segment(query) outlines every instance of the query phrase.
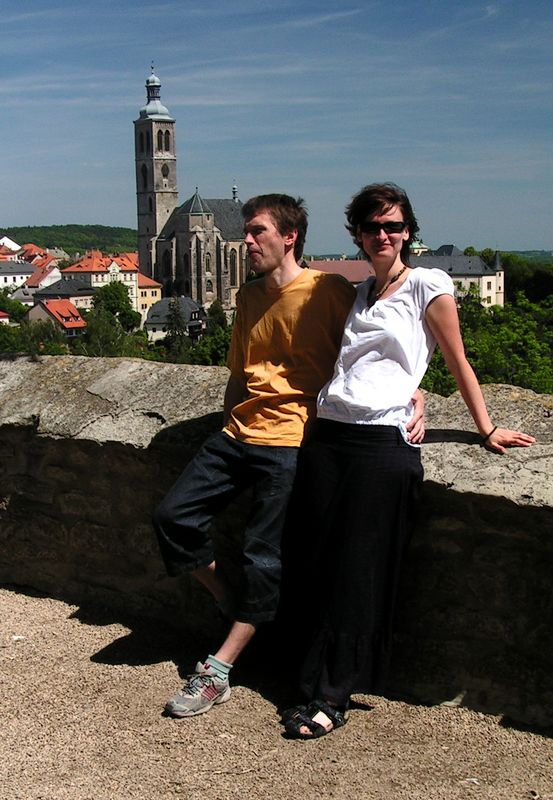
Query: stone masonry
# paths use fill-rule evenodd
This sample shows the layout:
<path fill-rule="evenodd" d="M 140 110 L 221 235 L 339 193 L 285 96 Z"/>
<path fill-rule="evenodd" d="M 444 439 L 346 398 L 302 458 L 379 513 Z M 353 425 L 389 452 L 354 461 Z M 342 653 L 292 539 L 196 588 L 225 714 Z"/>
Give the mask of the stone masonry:
<path fill-rule="evenodd" d="M 150 522 L 152 509 L 207 435 L 219 427 L 227 371 L 223 368 L 162 364 L 138 360 L 63 357 L 0 359 L 0 584 L 27 587 L 81 605 L 100 603 L 119 614 L 162 616 L 187 627 L 192 617 L 218 625 L 210 597 L 186 579 L 166 578 Z M 488 386 L 484 391 L 494 421 L 535 434 L 537 445 L 496 457 L 481 447 L 461 398 L 427 395 L 427 436 L 422 450 L 426 478 L 418 528 L 410 548 L 401 589 L 389 692 L 421 702 L 460 704 L 535 725 L 553 725 L 553 694 L 550 678 L 553 667 L 552 523 L 553 397 L 507 386 Z M 215 521 L 213 534 L 218 550 L 226 555 L 228 581 L 238 580 L 238 542 L 248 500 L 246 496 Z"/>

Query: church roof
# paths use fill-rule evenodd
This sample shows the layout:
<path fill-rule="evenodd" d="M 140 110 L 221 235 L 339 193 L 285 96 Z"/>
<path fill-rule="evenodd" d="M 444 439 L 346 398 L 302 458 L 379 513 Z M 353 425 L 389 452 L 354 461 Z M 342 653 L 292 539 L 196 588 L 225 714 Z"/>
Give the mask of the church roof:
<path fill-rule="evenodd" d="M 216 227 L 221 231 L 222 236 L 225 241 L 243 240 L 244 236 L 243 227 L 243 220 L 241 212 L 242 202 L 229 199 L 203 199 L 196 188 L 195 194 L 174 211 L 174 215 L 207 214 L 213 214 Z"/>
<path fill-rule="evenodd" d="M 195 194 L 184 203 L 182 205 L 178 210 L 184 214 L 212 214 L 213 212 L 207 203 L 200 197 L 197 187 L 196 188 Z"/>
<path fill-rule="evenodd" d="M 147 92 L 147 102 L 145 106 L 140 109 L 140 118 L 147 118 L 157 120 L 161 120 L 174 121 L 170 114 L 168 109 L 160 102 L 160 94 L 161 82 L 157 76 L 153 74 L 153 64 L 152 67 L 152 73 L 147 79 L 145 84 Z"/>
<path fill-rule="evenodd" d="M 242 202 L 229 199 L 208 199 L 206 202 L 213 211 L 217 227 L 221 230 L 223 238 L 227 241 L 244 240 L 244 222 L 241 211 L 242 206 Z"/>

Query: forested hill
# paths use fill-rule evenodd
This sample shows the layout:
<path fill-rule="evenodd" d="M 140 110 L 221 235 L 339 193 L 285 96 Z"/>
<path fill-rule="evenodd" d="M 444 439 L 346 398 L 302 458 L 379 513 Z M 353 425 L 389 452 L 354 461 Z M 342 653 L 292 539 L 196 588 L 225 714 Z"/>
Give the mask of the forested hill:
<path fill-rule="evenodd" d="M 87 225 L 69 224 L 67 225 L 37 226 L 14 227 L 3 229 L 2 233 L 21 245 L 31 243 L 44 248 L 58 247 L 66 251 L 70 256 L 76 253 L 82 253 L 94 249 L 100 250 L 106 253 L 119 252 L 132 252 L 137 250 L 137 231 L 129 228 L 97 225 Z"/>

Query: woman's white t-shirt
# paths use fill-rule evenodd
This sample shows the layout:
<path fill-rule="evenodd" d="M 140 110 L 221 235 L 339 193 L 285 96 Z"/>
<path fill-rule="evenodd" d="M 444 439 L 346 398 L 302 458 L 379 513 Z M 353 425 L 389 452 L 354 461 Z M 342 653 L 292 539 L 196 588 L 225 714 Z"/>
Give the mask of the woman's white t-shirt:
<path fill-rule="evenodd" d="M 390 425 L 398 426 L 407 440 L 405 425 L 412 416 L 412 396 L 421 382 L 436 345 L 436 341 L 425 320 L 425 309 L 433 299 L 442 294 L 454 295 L 453 283 L 449 275 L 438 269 L 428 269 L 419 267 L 411 270 L 402 284 L 394 293 L 368 307 L 367 297 L 375 278 L 371 277 L 358 286 L 356 299 L 347 320 L 333 377 L 318 394 L 317 417 L 347 423 Z"/>

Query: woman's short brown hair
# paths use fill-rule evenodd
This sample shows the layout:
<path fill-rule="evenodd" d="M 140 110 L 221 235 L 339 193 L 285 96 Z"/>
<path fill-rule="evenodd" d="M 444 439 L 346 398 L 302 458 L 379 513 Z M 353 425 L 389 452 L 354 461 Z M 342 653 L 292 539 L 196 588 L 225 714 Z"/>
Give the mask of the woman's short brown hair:
<path fill-rule="evenodd" d="M 377 215 L 385 213 L 393 206 L 399 207 L 403 214 L 403 218 L 408 227 L 409 236 L 402 246 L 401 257 L 403 263 L 408 263 L 410 254 L 410 245 L 414 241 L 419 230 L 418 223 L 406 192 L 394 183 L 376 183 L 367 185 L 354 196 L 345 211 L 347 219 L 346 227 L 358 247 L 362 250 L 362 241 L 360 235 L 360 225 Z"/>

